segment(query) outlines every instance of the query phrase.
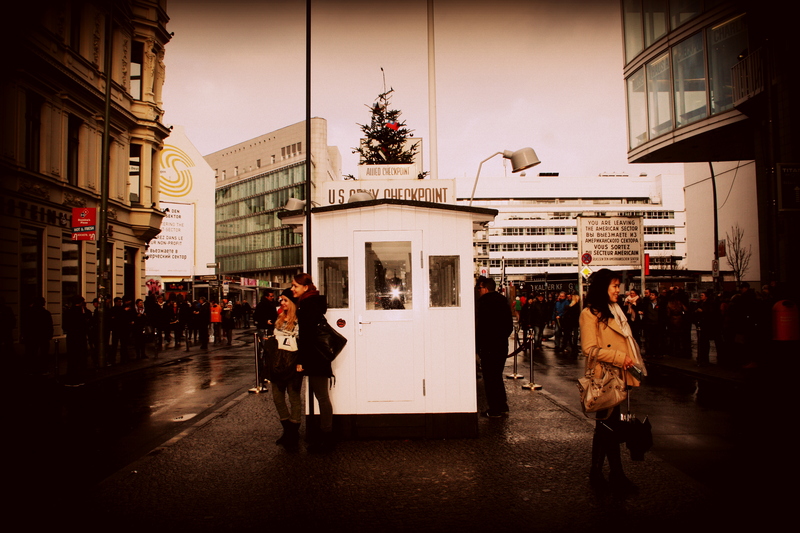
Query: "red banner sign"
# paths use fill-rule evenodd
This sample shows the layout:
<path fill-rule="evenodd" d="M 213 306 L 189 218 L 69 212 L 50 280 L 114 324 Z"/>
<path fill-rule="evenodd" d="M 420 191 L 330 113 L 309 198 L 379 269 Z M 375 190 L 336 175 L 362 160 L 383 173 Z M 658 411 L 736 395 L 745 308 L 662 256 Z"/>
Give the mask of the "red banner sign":
<path fill-rule="evenodd" d="M 72 240 L 96 240 L 96 208 L 72 208 L 72 232 L 73 230 Z"/>

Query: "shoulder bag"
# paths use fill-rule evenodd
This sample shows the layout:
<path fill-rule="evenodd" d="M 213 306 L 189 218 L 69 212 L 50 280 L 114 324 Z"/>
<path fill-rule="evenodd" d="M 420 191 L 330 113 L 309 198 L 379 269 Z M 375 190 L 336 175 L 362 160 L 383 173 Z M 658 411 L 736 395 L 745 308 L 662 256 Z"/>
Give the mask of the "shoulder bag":
<path fill-rule="evenodd" d="M 316 335 L 313 338 L 313 349 L 323 357 L 327 361 L 333 361 L 339 354 L 347 343 L 347 339 L 332 328 L 324 317 L 317 327 Z"/>

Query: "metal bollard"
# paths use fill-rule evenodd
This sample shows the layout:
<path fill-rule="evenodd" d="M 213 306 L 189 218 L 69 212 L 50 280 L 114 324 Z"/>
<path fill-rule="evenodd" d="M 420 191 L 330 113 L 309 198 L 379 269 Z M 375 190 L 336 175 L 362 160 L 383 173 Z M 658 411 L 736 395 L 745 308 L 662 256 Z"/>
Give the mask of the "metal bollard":
<path fill-rule="evenodd" d="M 249 389 L 250 393 L 258 394 L 263 392 L 267 392 L 267 388 L 264 384 L 260 375 L 259 357 L 262 346 L 258 332 L 254 332 L 254 361 L 255 365 L 256 387 Z"/>

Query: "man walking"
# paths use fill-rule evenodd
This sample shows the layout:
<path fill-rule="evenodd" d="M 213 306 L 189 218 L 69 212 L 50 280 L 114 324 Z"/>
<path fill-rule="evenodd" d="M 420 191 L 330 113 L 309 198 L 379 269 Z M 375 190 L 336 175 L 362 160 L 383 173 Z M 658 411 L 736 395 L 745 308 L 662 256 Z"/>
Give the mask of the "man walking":
<path fill-rule="evenodd" d="M 496 292 L 496 282 L 491 278 L 486 278 L 480 285 L 480 296 L 477 302 L 475 327 L 476 335 L 476 348 L 481 364 L 488 409 L 483 415 L 492 418 L 498 418 L 509 413 L 509 409 L 503 376 L 503 371 L 508 353 L 508 339 L 513 330 L 513 321 L 511 309 L 505 297 Z"/>
<path fill-rule="evenodd" d="M 564 337 L 564 329 L 561 321 L 571 301 L 566 298 L 566 292 L 562 290 L 559 294 L 554 306 L 552 317 L 555 327 L 555 348 L 556 352 L 561 352 L 564 348 L 566 343 Z"/>

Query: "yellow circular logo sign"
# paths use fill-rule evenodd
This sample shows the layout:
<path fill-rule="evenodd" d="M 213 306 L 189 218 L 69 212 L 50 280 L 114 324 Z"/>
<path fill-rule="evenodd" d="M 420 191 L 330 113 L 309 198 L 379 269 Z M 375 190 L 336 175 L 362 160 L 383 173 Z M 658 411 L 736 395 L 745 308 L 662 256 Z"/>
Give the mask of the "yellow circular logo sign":
<path fill-rule="evenodd" d="M 173 197 L 183 197 L 188 195 L 192 189 L 192 181 L 191 168 L 195 166 L 188 154 L 176 147 L 171 145 L 166 145 L 162 151 L 161 156 L 161 160 L 160 191 L 162 195 Z"/>

